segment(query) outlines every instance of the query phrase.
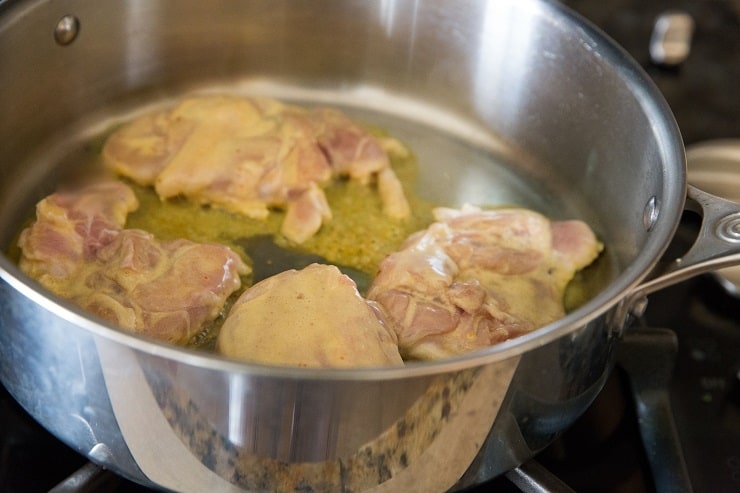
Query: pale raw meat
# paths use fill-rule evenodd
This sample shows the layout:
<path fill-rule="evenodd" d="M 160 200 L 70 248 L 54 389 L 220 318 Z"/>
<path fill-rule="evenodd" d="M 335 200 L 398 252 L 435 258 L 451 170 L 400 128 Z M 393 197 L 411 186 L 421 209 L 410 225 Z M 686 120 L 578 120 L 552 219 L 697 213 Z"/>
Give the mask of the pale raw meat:
<path fill-rule="evenodd" d="M 139 230 L 123 230 L 112 242 L 98 252 L 97 261 L 84 264 L 76 277 L 78 284 L 69 293 L 72 300 L 82 308 L 124 328 L 175 344 L 185 344 L 207 324 L 218 316 L 227 298 L 241 286 L 239 273 L 246 273 L 246 268 L 237 254 L 222 245 L 196 243 L 183 239 L 160 243 L 149 233 Z"/>
<path fill-rule="evenodd" d="M 113 181 L 101 181 L 85 185 L 83 194 L 78 190 L 68 190 L 55 193 L 40 201 L 36 207 L 36 222 L 21 233 L 19 243 L 23 253 L 20 263 L 22 269 L 50 289 L 58 282 L 63 281 L 76 271 L 79 266 L 84 262 L 93 260 L 98 250 L 111 241 L 123 227 L 128 213 L 138 208 L 138 201 L 130 188 L 121 182 Z"/>
<path fill-rule="evenodd" d="M 50 195 L 38 204 L 36 222 L 22 232 L 19 241 L 22 254 L 19 264 L 22 270 L 59 296 L 70 300 L 82 308 L 124 328 L 174 343 L 185 343 L 218 315 L 229 295 L 241 287 L 240 274 L 247 273 L 247 268 L 239 257 L 227 247 L 214 244 L 199 244 L 184 240 L 160 242 L 147 232 L 123 229 L 127 214 L 138 206 L 134 194 L 125 184 L 118 182 L 103 182 L 84 186 L 79 189 Z"/>
<path fill-rule="evenodd" d="M 331 219 L 331 211 L 326 198 L 322 190 L 312 182 L 307 188 L 298 192 L 291 196 L 291 200 L 287 204 L 286 214 L 282 226 L 282 232 L 292 240 L 298 243 L 302 243 L 314 235 L 320 228 L 323 221 Z"/>
<path fill-rule="evenodd" d="M 395 334 L 383 323 L 382 314 L 372 302 L 368 302 L 360 296 L 353 281 L 332 265 L 312 264 L 301 270 L 289 270 L 268 278 L 247 289 L 235 303 L 221 329 L 217 343 L 217 350 L 227 356 L 253 362 L 304 367 L 357 367 L 399 365 L 403 364 L 396 342 Z"/>
<path fill-rule="evenodd" d="M 591 263 L 600 253 L 602 246 L 588 226 L 580 221 L 552 222 L 538 213 L 522 209 L 482 210 L 468 206 L 460 210 L 438 208 L 435 212 L 436 221 L 427 229 L 411 236 L 400 250 L 384 260 L 369 290 L 368 298 L 377 301 L 384 309 L 398 334 L 399 347 L 404 358 L 433 359 L 460 354 L 492 345 L 533 330 L 564 316 L 563 299 L 565 288 L 576 272 Z"/>
<path fill-rule="evenodd" d="M 302 243 L 315 234 L 332 215 L 322 189 L 337 177 L 347 177 L 369 184 L 376 179 L 385 214 L 395 218 L 408 217 L 410 210 L 401 185 L 390 166 L 390 162 L 381 142 L 340 112 L 330 109 L 309 110 L 284 104 L 268 98 L 244 98 L 225 96 L 204 96 L 184 100 L 174 108 L 142 116 L 117 130 L 107 140 L 103 150 L 104 159 L 113 169 L 143 185 L 153 185 L 162 199 L 181 195 L 200 203 L 213 205 L 257 219 L 266 218 L 271 208 L 286 209 L 289 216 L 282 225 L 282 233 L 295 243 Z"/>

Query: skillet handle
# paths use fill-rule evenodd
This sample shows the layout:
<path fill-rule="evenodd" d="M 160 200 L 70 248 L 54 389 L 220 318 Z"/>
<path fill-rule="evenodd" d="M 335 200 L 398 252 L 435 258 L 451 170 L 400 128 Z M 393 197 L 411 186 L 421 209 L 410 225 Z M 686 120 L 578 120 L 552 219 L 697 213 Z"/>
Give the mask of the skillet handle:
<path fill-rule="evenodd" d="M 676 260 L 659 276 L 639 286 L 636 291 L 643 296 L 703 273 L 734 265 L 740 264 L 740 204 L 715 196 L 689 185 L 686 208 L 702 215 L 703 219 L 698 236 L 689 251 L 682 257 Z"/>
<path fill-rule="evenodd" d="M 689 185 L 687 195 L 686 209 L 702 214 L 702 224 L 698 235 L 693 245 L 684 256 L 675 260 L 659 275 L 636 287 L 624 300 L 617 314 L 617 327 L 623 327 L 627 316 L 631 312 L 639 317 L 646 306 L 646 296 L 654 292 L 700 274 L 731 266 L 740 264 L 740 204 L 715 196 Z"/>

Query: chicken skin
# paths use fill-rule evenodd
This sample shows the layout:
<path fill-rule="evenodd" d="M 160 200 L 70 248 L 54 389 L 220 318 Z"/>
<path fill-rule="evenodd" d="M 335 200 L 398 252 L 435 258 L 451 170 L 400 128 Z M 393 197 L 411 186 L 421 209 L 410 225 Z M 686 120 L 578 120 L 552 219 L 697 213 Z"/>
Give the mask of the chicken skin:
<path fill-rule="evenodd" d="M 395 335 L 384 322 L 382 314 L 372 302 L 368 302 L 360 296 L 353 281 L 332 265 L 312 264 L 301 270 L 289 270 L 265 279 L 246 290 L 233 306 L 220 331 L 217 342 L 217 350 L 226 356 L 258 363 L 305 367 L 325 367 L 338 368 L 399 365 L 403 364 L 396 342 Z"/>
<path fill-rule="evenodd" d="M 388 154 L 380 141 L 336 109 L 320 108 L 310 110 L 285 104 L 269 98 L 244 98 L 232 96 L 203 96 L 183 100 L 174 108 L 144 115 L 116 130 L 106 141 L 103 151 L 104 160 L 115 171 L 143 185 L 152 185 L 162 199 L 183 196 L 200 203 L 212 205 L 256 219 L 265 219 L 273 208 L 287 211 L 280 232 L 295 243 L 302 243 L 317 233 L 323 223 L 331 219 L 332 214 L 323 190 L 332 180 L 344 177 L 366 184 L 376 183 L 385 214 L 400 220 L 411 213 L 402 187 L 391 167 Z"/>
<path fill-rule="evenodd" d="M 241 286 L 240 275 L 248 273 L 248 268 L 237 254 L 225 246 L 182 239 L 166 242 L 157 241 L 149 232 L 124 228 L 126 216 L 139 205 L 129 186 L 117 181 L 105 181 L 55 193 L 38 203 L 36 221 L 20 234 L 19 243 L 22 254 L 19 264 L 22 270 L 57 295 L 71 301 L 85 310 L 128 330 L 173 343 L 184 344 L 218 316 L 227 298 Z"/>
<path fill-rule="evenodd" d="M 436 222 L 427 229 L 411 236 L 399 251 L 388 256 L 380 265 L 379 272 L 370 287 L 367 297 L 382 305 L 397 332 L 401 354 L 408 359 L 437 359 L 484 348 L 528 332 L 561 318 L 565 314 L 563 300 L 565 288 L 576 272 L 591 263 L 600 253 L 602 246 L 588 226 L 580 221 L 553 222 L 538 213 L 523 209 L 483 210 L 468 206 L 460 210 L 435 209 Z"/>

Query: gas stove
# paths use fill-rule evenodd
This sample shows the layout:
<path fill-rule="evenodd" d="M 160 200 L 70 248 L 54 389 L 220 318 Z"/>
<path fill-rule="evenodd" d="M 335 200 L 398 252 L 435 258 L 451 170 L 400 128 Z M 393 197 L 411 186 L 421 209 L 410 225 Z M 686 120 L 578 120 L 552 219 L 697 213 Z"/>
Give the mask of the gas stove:
<path fill-rule="evenodd" d="M 726 290 L 712 273 L 651 294 L 647 311 L 626 333 L 618 352 L 618 363 L 600 395 L 577 423 L 531 462 L 499 478 L 468 491 L 555 491 L 649 493 L 740 491 L 740 297 Z M 736 95 L 740 82 L 740 0 L 572 0 L 564 2 L 603 29 L 641 64 L 659 87 L 673 111 L 687 146 L 714 139 L 740 138 L 740 98 Z M 147 489 L 98 468 L 47 433 L 0 386 L 0 490 L 8 493 L 46 491 L 68 491 L 143 492 Z M 691 243 L 697 227 L 695 218 L 687 214 L 667 255 L 679 256 Z M 674 43 L 671 47 L 677 58 L 661 58 L 654 45 L 660 41 Z"/>

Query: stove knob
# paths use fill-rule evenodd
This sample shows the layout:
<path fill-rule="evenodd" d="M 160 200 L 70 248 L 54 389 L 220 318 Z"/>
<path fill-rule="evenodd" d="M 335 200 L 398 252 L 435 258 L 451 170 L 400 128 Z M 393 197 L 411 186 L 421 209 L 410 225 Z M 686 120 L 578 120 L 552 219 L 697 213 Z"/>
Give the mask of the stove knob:
<path fill-rule="evenodd" d="M 651 61 L 657 65 L 673 67 L 680 65 L 687 59 L 690 51 L 694 28 L 694 20 L 688 13 L 677 11 L 668 11 L 663 13 L 656 19 L 650 41 L 649 49 Z"/>

